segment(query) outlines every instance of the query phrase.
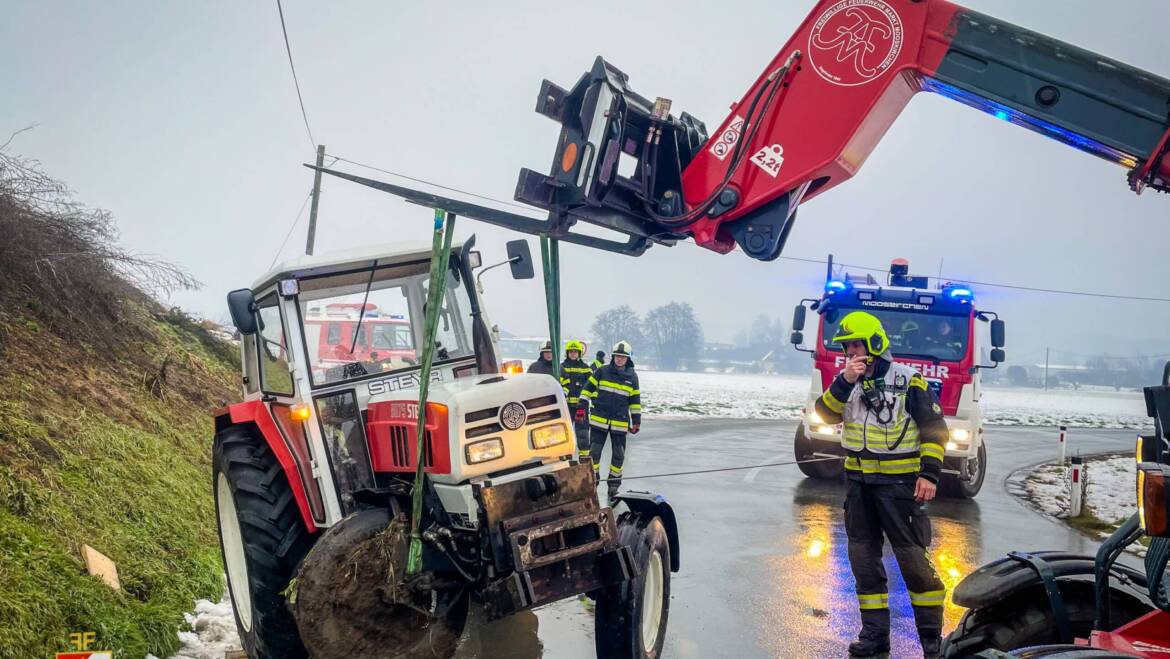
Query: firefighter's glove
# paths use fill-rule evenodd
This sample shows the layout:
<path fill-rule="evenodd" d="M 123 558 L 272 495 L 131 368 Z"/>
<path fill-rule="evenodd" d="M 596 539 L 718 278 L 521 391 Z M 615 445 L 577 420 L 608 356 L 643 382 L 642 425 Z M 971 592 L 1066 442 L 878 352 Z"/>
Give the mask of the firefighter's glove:
<path fill-rule="evenodd" d="M 583 407 L 576 409 L 574 416 L 574 421 L 578 424 L 584 423 L 586 419 L 586 409 Z"/>
<path fill-rule="evenodd" d="M 640 424 L 634 423 L 629 426 L 629 430 L 630 434 L 637 434 L 640 429 Z"/>

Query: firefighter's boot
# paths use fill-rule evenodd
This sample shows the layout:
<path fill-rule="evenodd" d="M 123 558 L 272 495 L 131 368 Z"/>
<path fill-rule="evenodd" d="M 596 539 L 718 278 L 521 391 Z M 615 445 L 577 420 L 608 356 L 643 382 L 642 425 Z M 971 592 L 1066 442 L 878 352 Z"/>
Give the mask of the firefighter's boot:
<path fill-rule="evenodd" d="M 941 636 L 936 632 L 933 636 L 921 636 L 921 642 L 924 659 L 939 659 L 942 657 L 941 648 Z"/>
<path fill-rule="evenodd" d="M 876 659 L 888 657 L 890 648 L 889 636 L 890 622 L 888 609 L 861 610 L 862 629 L 857 640 L 849 645 L 849 651 L 850 657 L 859 658 L 871 658 Z"/>

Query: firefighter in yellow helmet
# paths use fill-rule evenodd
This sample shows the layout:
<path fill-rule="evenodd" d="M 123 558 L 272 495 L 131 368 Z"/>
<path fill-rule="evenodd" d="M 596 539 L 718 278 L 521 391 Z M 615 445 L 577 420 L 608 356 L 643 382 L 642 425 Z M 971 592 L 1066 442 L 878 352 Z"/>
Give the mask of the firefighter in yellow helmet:
<path fill-rule="evenodd" d="M 583 341 L 571 340 L 565 343 L 565 357 L 561 365 L 561 382 L 569 409 L 573 420 L 580 458 L 588 457 L 590 452 L 587 417 L 588 401 L 580 397 L 581 392 L 594 370 L 582 359 L 586 349 Z"/>
<path fill-rule="evenodd" d="M 588 414 L 591 445 L 590 454 L 595 472 L 599 472 L 601 456 L 607 437 L 612 440 L 611 463 L 607 480 L 609 496 L 612 502 L 620 487 L 625 454 L 627 433 L 635 434 L 640 431 L 641 411 L 639 381 L 634 368 L 631 343 L 623 340 L 618 342 L 611 351 L 611 361 L 599 369 L 589 378 L 580 395 L 592 408 Z"/>
<path fill-rule="evenodd" d="M 939 657 L 945 587 L 926 554 L 931 540 L 931 525 L 923 504 L 935 496 L 948 434 L 941 408 L 922 376 L 910 366 L 893 362 L 886 332 L 878 318 L 865 312 L 851 312 L 842 319 L 832 341 L 842 346 L 846 356 L 845 367 L 816 402 L 816 412 L 829 423 L 844 423 L 843 442 L 848 489 L 844 508 L 849 560 L 855 578 L 862 625 L 858 640 L 849 646 L 850 657 L 881 657 L 888 654 L 890 623 L 886 573 L 882 563 L 883 536 L 888 538 L 909 593 L 925 658 Z"/>

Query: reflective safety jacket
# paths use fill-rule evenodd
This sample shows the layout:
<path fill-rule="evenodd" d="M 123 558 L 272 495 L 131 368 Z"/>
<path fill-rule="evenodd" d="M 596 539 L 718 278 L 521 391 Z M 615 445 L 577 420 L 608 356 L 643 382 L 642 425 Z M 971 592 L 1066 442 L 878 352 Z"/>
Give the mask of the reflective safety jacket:
<path fill-rule="evenodd" d="M 923 377 L 910 366 L 877 359 L 873 376 L 864 376 L 852 385 L 840 373 L 816 402 L 816 411 L 826 422 L 843 424 L 842 444 L 846 453 L 845 467 L 848 478 L 871 483 L 911 482 L 920 477 L 938 483 L 948 434 L 940 405 Z"/>
<path fill-rule="evenodd" d="M 640 424 L 641 412 L 639 381 L 631 359 L 624 368 L 619 369 L 612 361 L 598 369 L 587 381 L 579 397 L 591 405 L 589 420 L 591 427 L 627 433 L 630 423 Z"/>
<path fill-rule="evenodd" d="M 569 407 L 574 410 L 581 403 L 580 395 L 589 378 L 593 373 L 593 369 L 581 359 L 571 360 L 566 358 L 561 365 L 561 382 Z"/>

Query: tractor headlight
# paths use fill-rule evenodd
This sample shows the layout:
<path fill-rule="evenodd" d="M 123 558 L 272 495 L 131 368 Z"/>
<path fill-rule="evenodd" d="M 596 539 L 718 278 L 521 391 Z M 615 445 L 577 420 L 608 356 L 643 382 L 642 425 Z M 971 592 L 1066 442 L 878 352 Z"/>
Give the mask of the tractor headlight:
<path fill-rule="evenodd" d="M 966 442 L 970 437 L 970 433 L 967 429 L 957 428 L 950 431 L 951 438 L 959 442 Z"/>
<path fill-rule="evenodd" d="M 1170 537 L 1170 525 L 1167 520 L 1170 515 L 1170 503 L 1167 496 L 1166 483 L 1170 474 L 1170 467 L 1162 464 L 1148 462 L 1137 465 L 1137 504 L 1139 520 L 1143 531 L 1148 535 L 1156 537 Z"/>
<path fill-rule="evenodd" d="M 469 444 L 465 447 L 465 451 L 466 459 L 468 464 L 477 464 L 501 458 L 504 454 L 504 447 L 501 438 L 493 438 Z"/>
<path fill-rule="evenodd" d="M 813 409 L 809 414 L 808 419 L 811 424 L 816 425 L 825 423 L 821 416 Z"/>
<path fill-rule="evenodd" d="M 568 442 L 569 438 L 565 424 L 558 423 L 534 429 L 530 433 L 530 439 L 532 448 L 537 450 L 547 448 Z"/>

